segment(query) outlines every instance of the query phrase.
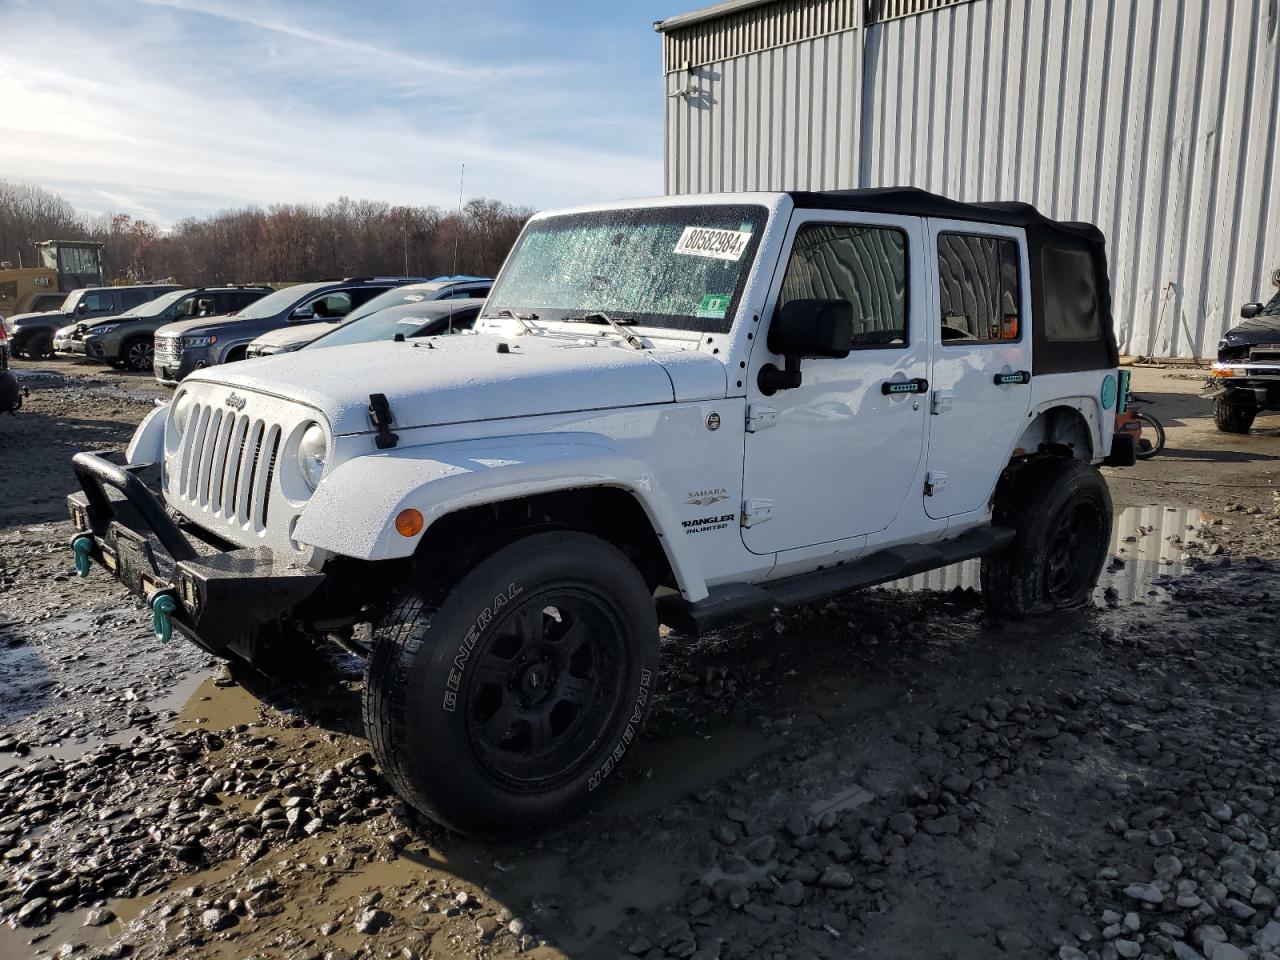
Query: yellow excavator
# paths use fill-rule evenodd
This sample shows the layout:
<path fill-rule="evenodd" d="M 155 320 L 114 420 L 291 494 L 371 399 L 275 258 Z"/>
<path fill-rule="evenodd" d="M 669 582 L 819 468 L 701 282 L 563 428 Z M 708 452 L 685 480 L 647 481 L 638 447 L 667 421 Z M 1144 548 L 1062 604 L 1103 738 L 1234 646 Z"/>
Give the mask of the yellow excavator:
<path fill-rule="evenodd" d="M 91 241 L 49 240 L 35 243 L 37 267 L 14 266 L 10 261 L 0 261 L 0 316 L 11 317 L 16 314 L 56 310 L 68 292 L 82 287 L 103 285 L 102 243 Z"/>

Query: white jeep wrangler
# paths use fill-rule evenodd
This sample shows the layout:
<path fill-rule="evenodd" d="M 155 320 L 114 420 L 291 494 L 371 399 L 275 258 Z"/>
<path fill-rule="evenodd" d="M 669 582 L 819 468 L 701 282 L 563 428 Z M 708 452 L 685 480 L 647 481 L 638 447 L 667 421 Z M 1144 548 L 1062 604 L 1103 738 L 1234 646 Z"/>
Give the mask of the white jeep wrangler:
<path fill-rule="evenodd" d="M 659 622 L 692 634 L 980 555 L 987 603 L 1007 617 L 1085 605 L 1105 560 L 1113 509 L 1098 463 L 1132 463 L 1132 442 L 1112 430 L 1119 389 L 1103 238 L 1093 226 L 1052 222 L 1024 204 L 961 204 L 914 189 L 681 196 L 537 214 L 526 226 L 499 275 L 474 334 L 292 354 L 196 372 L 137 429 L 124 467 L 89 453 L 74 458 L 83 491 L 69 498 L 82 573 L 96 560 L 151 604 L 161 634 L 173 626 L 205 649 L 262 663 L 288 639 L 372 622 L 364 712 L 372 748 L 390 782 L 418 810 L 463 832 L 498 833 L 539 828 L 591 796 L 641 732 L 658 678 Z"/>

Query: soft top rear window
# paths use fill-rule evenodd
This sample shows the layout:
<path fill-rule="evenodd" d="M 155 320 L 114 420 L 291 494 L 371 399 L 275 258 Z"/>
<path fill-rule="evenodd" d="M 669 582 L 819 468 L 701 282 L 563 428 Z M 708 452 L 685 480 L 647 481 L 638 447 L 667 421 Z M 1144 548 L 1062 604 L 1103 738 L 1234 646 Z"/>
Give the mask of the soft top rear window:
<path fill-rule="evenodd" d="M 1101 336 L 1101 321 L 1098 306 L 1097 289 L 1093 259 L 1086 251 L 1044 246 L 1041 256 L 1042 276 L 1044 296 L 1044 327 L 1046 339 L 1052 342 L 1072 342 L 1098 340 Z"/>

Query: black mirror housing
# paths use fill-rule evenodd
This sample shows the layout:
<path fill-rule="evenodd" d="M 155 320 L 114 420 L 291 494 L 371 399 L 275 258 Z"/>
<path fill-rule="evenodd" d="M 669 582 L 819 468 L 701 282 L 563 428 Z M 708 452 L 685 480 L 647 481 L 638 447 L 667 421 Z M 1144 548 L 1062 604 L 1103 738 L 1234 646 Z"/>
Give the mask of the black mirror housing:
<path fill-rule="evenodd" d="M 1251 302 L 1243 305 L 1240 310 L 1240 316 L 1244 319 L 1250 319 L 1259 315 L 1263 308 L 1263 304 L 1256 302 Z"/>
<path fill-rule="evenodd" d="M 771 352 L 801 358 L 843 358 L 848 356 L 852 339 L 853 309 L 849 301 L 830 299 L 802 299 L 790 301 L 775 313 L 769 332 L 767 343 Z"/>

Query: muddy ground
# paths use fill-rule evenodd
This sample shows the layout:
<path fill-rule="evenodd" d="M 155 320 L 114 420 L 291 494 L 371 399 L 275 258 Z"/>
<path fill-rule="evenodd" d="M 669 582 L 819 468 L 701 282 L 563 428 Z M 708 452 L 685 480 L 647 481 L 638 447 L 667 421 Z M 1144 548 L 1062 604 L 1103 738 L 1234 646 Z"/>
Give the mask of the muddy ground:
<path fill-rule="evenodd" d="M 415 820 L 388 792 L 366 750 L 358 723 L 359 663 L 336 649 L 283 681 L 228 672 L 184 642 L 156 642 L 147 615 L 99 570 L 83 582 L 72 577 L 62 499 L 73 483 L 67 460 L 76 449 L 120 447 L 160 391 L 149 380 L 85 366 L 16 364 L 33 394 L 20 416 L 0 419 L 0 957 L 620 957 L 1117 958 L 1280 958 L 1280 700 L 1274 692 L 1280 677 L 1280 417 L 1261 418 L 1249 437 L 1217 434 L 1192 373 L 1139 369 L 1134 382 L 1169 426 L 1169 450 L 1153 462 L 1107 474 L 1118 509 L 1113 554 L 1093 610 L 1036 623 L 994 623 L 985 617 L 971 564 L 691 643 L 667 639 L 660 695 L 647 736 L 594 810 L 535 840 L 514 844 L 476 844 Z"/>

